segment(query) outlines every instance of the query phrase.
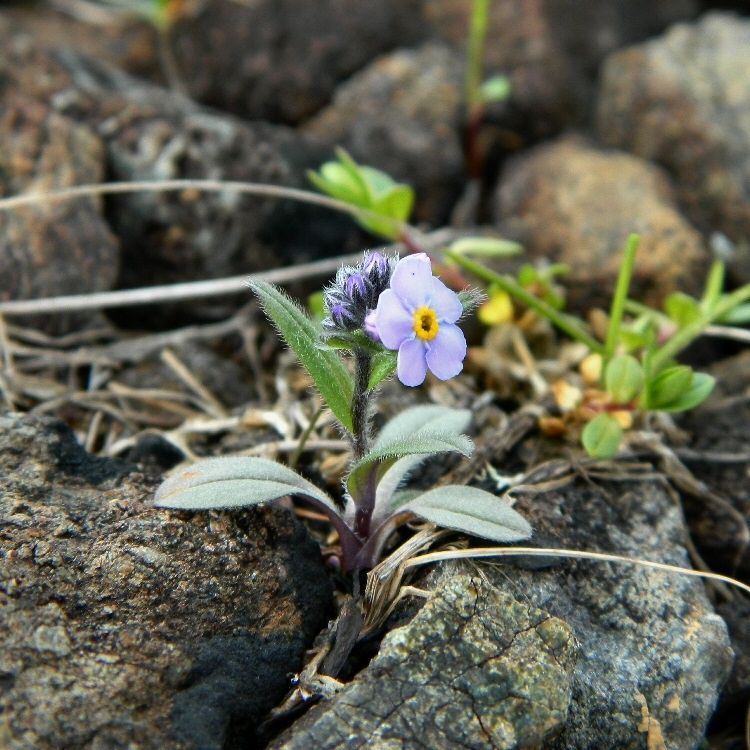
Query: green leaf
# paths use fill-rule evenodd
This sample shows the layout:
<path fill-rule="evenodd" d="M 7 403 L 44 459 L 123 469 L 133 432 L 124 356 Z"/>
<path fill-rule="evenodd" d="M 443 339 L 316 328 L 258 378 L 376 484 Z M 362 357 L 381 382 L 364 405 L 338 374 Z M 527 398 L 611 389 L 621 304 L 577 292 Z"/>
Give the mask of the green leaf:
<path fill-rule="evenodd" d="M 220 457 L 199 462 L 183 469 L 169 478 L 160 486 L 155 495 L 155 505 L 159 507 L 200 510 L 247 506 L 275 500 L 288 495 L 303 495 L 316 501 L 338 515 L 338 510 L 334 501 L 325 493 L 290 469 L 271 460 L 254 457 Z"/>
<path fill-rule="evenodd" d="M 692 381 L 688 389 L 685 391 L 673 401 L 659 407 L 658 411 L 675 412 L 680 412 L 687 411 L 696 407 L 706 400 L 713 390 L 715 383 L 715 379 L 710 375 L 703 373 L 694 373 Z"/>
<path fill-rule="evenodd" d="M 422 454 L 418 455 L 406 456 L 395 461 L 382 476 L 377 485 L 373 515 L 372 527 L 376 527 L 384 518 L 391 514 L 394 508 L 393 501 L 401 484 L 408 478 L 409 474 L 425 461 L 430 456 Z M 422 493 L 420 489 L 414 496 Z"/>
<path fill-rule="evenodd" d="M 353 384 L 351 376 L 339 356 L 332 350 L 321 345 L 319 335 L 319 329 L 296 304 L 284 293 L 272 285 L 265 282 L 257 281 L 249 285 L 260 300 L 266 314 L 278 329 L 281 335 L 311 375 L 323 398 L 333 413 L 348 430 L 352 431 L 351 405 L 353 394 Z"/>
<path fill-rule="evenodd" d="M 371 210 L 383 216 L 383 220 L 367 217 L 357 217 L 357 221 L 366 229 L 371 232 L 389 239 L 396 239 L 400 236 L 401 230 L 399 224 L 407 219 L 412 209 L 414 201 L 414 191 L 406 185 L 393 185 L 390 189 L 374 199 Z"/>
<path fill-rule="evenodd" d="M 455 452 L 469 456 L 473 450 L 473 443 L 467 436 L 451 432 L 436 433 L 420 431 L 410 436 L 380 445 L 357 462 L 352 469 L 346 482 L 348 492 L 353 499 L 359 497 L 364 487 L 374 479 L 373 471 L 382 476 L 400 458 L 412 455 L 421 455 L 428 456 L 445 452 Z"/>
<path fill-rule="evenodd" d="M 484 81 L 479 88 L 479 96 L 482 102 L 487 103 L 506 99 L 511 95 L 512 87 L 510 80 L 504 76 L 494 76 Z"/>
<path fill-rule="evenodd" d="M 401 412 L 386 423 L 380 431 L 374 444 L 374 449 L 381 449 L 391 443 L 407 439 L 417 433 L 426 431 L 443 433 L 460 434 L 464 432 L 471 423 L 472 415 L 471 411 L 467 409 L 457 409 L 440 405 L 431 404 L 412 407 Z"/>
<path fill-rule="evenodd" d="M 669 318 L 680 328 L 683 328 L 694 321 L 699 319 L 702 315 L 700 304 L 695 299 L 684 293 L 680 292 L 674 292 L 667 297 L 664 303 L 664 309 Z"/>
<path fill-rule="evenodd" d="M 724 263 L 717 259 L 712 265 L 707 277 L 703 295 L 701 299 L 700 307 L 704 312 L 709 313 L 720 300 L 724 288 L 725 268 Z"/>
<path fill-rule="evenodd" d="M 397 362 L 398 352 L 390 350 L 382 350 L 373 356 L 372 370 L 368 384 L 368 390 L 372 390 L 376 387 L 383 381 L 391 376 L 397 368 Z"/>
<path fill-rule="evenodd" d="M 647 386 L 647 399 L 646 408 L 653 411 L 662 410 L 670 410 L 669 405 L 681 398 L 691 387 L 694 375 L 690 367 L 683 365 L 676 365 L 663 370 L 656 375 Z"/>
<path fill-rule="evenodd" d="M 463 255 L 470 255 L 474 257 L 488 258 L 507 257 L 518 255 L 523 252 L 523 246 L 519 243 L 513 241 L 490 237 L 466 237 L 454 241 L 449 247 L 450 251 Z"/>
<path fill-rule="evenodd" d="M 491 493 L 472 487 L 452 485 L 433 489 L 399 506 L 399 512 L 410 512 L 440 526 L 501 543 L 517 542 L 531 537 L 532 529 L 527 520 L 511 507 Z"/>
<path fill-rule="evenodd" d="M 334 197 L 354 205 L 366 204 L 368 200 L 368 194 L 366 185 L 359 174 L 338 162 L 326 162 L 321 166 L 319 175 L 313 172 L 308 172 L 308 177 L 316 187 Z"/>
<path fill-rule="evenodd" d="M 607 459 L 615 455 L 620 444 L 623 432 L 622 428 L 615 418 L 607 412 L 603 412 L 587 424 L 582 433 L 582 443 L 585 450 L 592 458 Z"/>
<path fill-rule="evenodd" d="M 368 188 L 368 190 L 372 203 L 384 195 L 397 185 L 396 181 L 383 171 L 367 165 L 356 165 Z"/>
<path fill-rule="evenodd" d="M 729 325 L 742 325 L 750 323 L 750 303 L 738 305 L 716 319 L 717 324 L 718 323 Z"/>
<path fill-rule="evenodd" d="M 615 356 L 608 364 L 605 373 L 605 387 L 614 404 L 628 404 L 639 394 L 643 386 L 644 378 L 641 366 L 637 360 L 631 355 Z"/>

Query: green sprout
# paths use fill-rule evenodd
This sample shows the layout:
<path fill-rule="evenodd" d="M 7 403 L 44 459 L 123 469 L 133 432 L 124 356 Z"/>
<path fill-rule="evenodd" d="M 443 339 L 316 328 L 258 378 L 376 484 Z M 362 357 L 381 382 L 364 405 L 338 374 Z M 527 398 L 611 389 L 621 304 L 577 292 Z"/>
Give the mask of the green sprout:
<path fill-rule="evenodd" d="M 512 89 L 510 81 L 507 77 L 498 75 L 483 81 L 482 76 L 484 50 L 488 29 L 490 0 L 474 0 L 470 20 L 469 28 L 465 93 L 467 105 L 466 126 L 466 158 L 467 170 L 470 177 L 477 180 L 481 177 L 482 161 L 478 140 L 486 105 L 494 101 L 501 101 L 509 97 Z"/>
<path fill-rule="evenodd" d="M 397 182 L 384 172 L 369 166 L 360 165 L 342 148 L 337 148 L 336 155 L 338 160 L 324 163 L 318 172 L 310 170 L 307 175 L 312 184 L 323 193 L 364 210 L 354 218 L 365 230 L 389 240 L 397 240 L 403 236 L 403 226 L 409 217 L 413 208 L 415 196 L 412 187 Z"/>

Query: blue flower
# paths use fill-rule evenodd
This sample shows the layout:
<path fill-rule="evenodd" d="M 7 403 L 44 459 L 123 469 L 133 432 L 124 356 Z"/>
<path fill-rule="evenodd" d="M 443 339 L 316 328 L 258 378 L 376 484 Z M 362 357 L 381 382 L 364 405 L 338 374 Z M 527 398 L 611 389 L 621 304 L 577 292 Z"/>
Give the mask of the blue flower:
<path fill-rule="evenodd" d="M 423 382 L 428 368 L 441 380 L 451 379 L 461 372 L 467 348 L 464 335 L 456 323 L 464 311 L 458 295 L 432 274 L 431 262 L 425 253 L 408 256 L 397 263 L 390 280 L 390 288 L 380 294 L 376 308 L 375 325 L 379 338 L 386 348 L 398 351 L 397 377 L 406 386 L 417 386 Z"/>

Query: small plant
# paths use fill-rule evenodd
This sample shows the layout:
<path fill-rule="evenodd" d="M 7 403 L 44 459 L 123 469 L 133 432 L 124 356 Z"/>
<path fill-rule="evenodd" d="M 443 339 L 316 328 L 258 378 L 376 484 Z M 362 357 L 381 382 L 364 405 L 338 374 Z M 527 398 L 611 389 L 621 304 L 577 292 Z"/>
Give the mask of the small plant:
<path fill-rule="evenodd" d="M 413 407 L 396 416 L 373 438 L 370 419 L 377 385 L 395 372 L 402 383 L 412 387 L 422 384 L 428 369 L 441 380 L 452 378 L 462 370 L 467 344 L 457 321 L 479 301 L 476 293 L 456 294 L 434 275 L 429 258 L 421 253 L 397 260 L 372 251 L 358 266 L 341 268 L 324 294 L 325 320 L 316 325 L 290 298 L 269 283 L 250 284 L 269 318 L 304 365 L 347 436 L 351 445 L 352 463 L 344 485 L 343 506 L 289 468 L 269 460 L 250 457 L 227 457 L 211 459 L 192 465 L 166 480 L 156 493 L 155 503 L 161 507 L 200 510 L 254 505 L 297 494 L 315 505 L 331 520 L 339 535 L 343 571 L 370 570 L 379 560 L 391 533 L 415 516 L 445 527 L 498 542 L 515 542 L 531 537 L 529 522 L 493 494 L 468 486 L 445 486 L 423 492 L 401 488 L 407 478 L 427 459 L 441 453 L 471 454 L 474 444 L 464 433 L 471 420 L 471 411 L 433 405 Z M 351 358 L 353 374 L 347 367 L 342 355 Z"/>
<path fill-rule="evenodd" d="M 447 256 L 462 267 L 486 281 L 495 294 L 504 293 L 518 300 L 589 348 L 591 354 L 583 363 L 584 379 L 591 387 L 583 392 L 564 384 L 552 389 L 560 406 L 572 422 L 585 422 L 581 438 L 584 448 L 592 457 L 609 458 L 618 450 L 625 429 L 630 427 L 635 412 L 681 412 L 695 408 L 709 396 L 714 386 L 714 378 L 675 361 L 676 356 L 696 339 L 713 323 L 738 323 L 750 321 L 750 284 L 729 294 L 723 294 L 724 266 L 717 260 L 710 271 L 702 299 L 696 300 L 681 292 L 674 293 L 667 298 L 662 312 L 629 300 L 628 296 L 639 238 L 634 234 L 628 240 L 607 323 L 603 342 L 592 336 L 582 320 L 561 312 L 556 299 L 544 294 L 540 297 L 533 294 L 519 280 L 498 274 L 470 259 L 449 251 Z M 562 432 L 565 427 L 564 419 L 550 425 L 550 432 Z M 626 311 L 635 317 L 625 321 Z"/>
<path fill-rule="evenodd" d="M 474 0 L 471 13 L 469 26 L 465 91 L 467 106 L 465 129 L 466 166 L 469 177 L 476 180 L 481 178 L 483 162 L 479 141 L 484 116 L 487 105 L 493 102 L 507 99 L 511 93 L 511 82 L 507 77 L 498 75 L 482 81 L 484 48 L 489 24 L 490 0 Z"/>

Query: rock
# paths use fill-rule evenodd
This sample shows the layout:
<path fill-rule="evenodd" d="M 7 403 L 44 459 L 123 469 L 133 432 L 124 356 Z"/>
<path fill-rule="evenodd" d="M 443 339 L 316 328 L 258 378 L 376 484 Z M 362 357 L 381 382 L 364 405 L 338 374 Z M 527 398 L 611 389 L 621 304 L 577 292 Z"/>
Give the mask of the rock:
<path fill-rule="evenodd" d="M 702 583 L 696 579 L 628 565 L 572 560 L 547 569 L 538 569 L 538 558 L 531 558 L 526 566 L 487 571 L 491 581 L 502 590 L 567 622 L 580 646 L 572 690 L 572 700 L 565 729 L 547 748 L 560 749 L 643 747 L 662 736 L 666 748 L 697 748 L 733 661 L 725 622 L 713 612 Z M 566 486 L 540 494 L 515 492 L 516 506 L 534 525 L 537 545 L 605 552 L 690 567 L 683 543 L 687 532 L 681 510 L 662 483 L 632 479 L 625 482 L 574 480 Z"/>
<path fill-rule="evenodd" d="M 418 200 L 414 220 L 438 224 L 445 221 L 464 181 L 464 162 L 460 137 L 461 114 L 463 106 L 464 61 L 446 45 L 428 44 L 416 50 L 400 50 L 381 57 L 339 87 L 333 102 L 306 125 L 304 131 L 331 146 L 341 145 L 359 162 L 379 168 L 394 178 L 415 188 Z"/>
<path fill-rule="evenodd" d="M 660 37 L 642 45 L 614 53 L 603 67 L 598 103 L 597 128 L 602 141 L 663 165 L 673 176 L 680 201 L 701 231 L 719 230 L 733 240 L 744 240 L 750 232 L 750 58 L 746 52 L 750 43 L 750 21 L 727 13 L 708 13 L 695 24 L 677 24 Z"/>
<path fill-rule="evenodd" d="M 260 123 L 249 124 L 204 109 L 181 96 L 144 83 L 68 49 L 50 53 L 31 48 L 22 54 L 10 52 L 2 67 L 10 81 L 3 92 L 5 99 L 20 89 L 45 113 L 51 105 L 53 113 L 93 131 L 103 142 L 106 156 L 98 174 L 81 175 L 79 182 L 99 182 L 105 168 L 111 180 L 159 180 L 175 178 L 199 178 L 247 181 L 273 185 L 302 186 L 305 168 L 330 158 L 330 151 L 309 145 L 287 128 Z M 117 285 L 125 288 L 238 275 L 329 254 L 341 254 L 356 236 L 350 218 L 324 209 L 282 205 L 276 200 L 228 192 L 136 192 L 107 198 L 107 216 L 122 245 L 119 263 L 111 258 L 99 275 L 101 285 L 120 269 Z M 226 299 L 217 302 L 179 307 L 178 315 L 215 316 L 231 309 Z M 167 314 L 145 309 L 138 322 L 149 326 L 170 324 Z M 283 216 L 286 231 L 278 238 L 274 230 Z M 136 317 L 132 308 L 125 319 L 132 324 Z M 60 204 L 67 212 L 79 203 Z M 81 261 L 67 270 L 80 272 Z"/>
<path fill-rule="evenodd" d="M 750 629 L 746 626 L 750 618 L 750 604 L 746 598 L 735 597 L 734 601 L 721 603 L 716 609 L 727 624 L 732 641 L 732 647 L 735 653 L 735 660 L 731 674 L 723 691 L 720 702 L 711 724 L 712 730 L 718 735 L 740 737 L 744 735 L 746 710 L 750 696 Z"/>
<path fill-rule="evenodd" d="M 274 750 L 303 748 L 394 747 L 409 749 L 427 747 L 517 748 L 542 746 L 550 750 L 635 747 L 698 748 L 731 667 L 732 655 L 726 625 L 709 604 L 703 584 L 698 579 L 630 565 L 519 557 L 507 566 L 480 564 L 481 576 L 466 578 L 466 562 L 443 563 L 415 584 L 434 593 L 411 622 L 387 634 L 377 657 L 330 701 L 319 704 L 271 745 Z M 686 533 L 685 521 L 666 484 L 622 475 L 618 481 L 571 479 L 569 483 L 543 493 L 515 489 L 516 508 L 533 522 L 537 545 L 604 552 L 689 567 L 684 541 Z M 526 655 L 501 649 L 499 661 L 497 645 L 511 642 Z M 538 623 L 555 636 L 547 640 Z M 535 701 L 531 712 L 525 698 Z"/>
<path fill-rule="evenodd" d="M 0 516 L 3 520 L 0 562 L 0 710 L 4 717 L 0 746 L 32 750 L 63 747 L 120 748 L 223 748 L 233 735 L 251 736 L 254 724 L 286 693 L 291 675 L 301 667 L 304 649 L 327 620 L 331 589 L 318 549 L 287 511 L 274 506 L 235 513 L 188 514 L 154 509 L 151 504 L 152 489 L 125 463 L 86 455 L 65 426 L 55 420 L 10 416 L 0 418 Z"/>
<path fill-rule="evenodd" d="M 681 416 L 680 424 L 691 436 L 689 448 L 698 453 L 688 462 L 688 467 L 705 488 L 702 493 L 685 496 L 684 505 L 692 538 L 711 569 L 745 581 L 750 580 L 750 464 L 748 457 L 748 421 L 750 417 L 750 406 L 744 396 L 750 386 L 750 351 L 713 365 L 709 372 L 719 380 L 715 396 L 699 408 Z M 735 458 L 728 461 L 719 460 L 722 455 Z M 700 454 L 708 454 L 702 461 Z"/>
<path fill-rule="evenodd" d="M 102 6 L 98 14 L 96 6 L 89 6 L 89 20 L 85 20 L 85 15 L 76 16 L 71 5 L 67 13 L 48 2 L 11 3 L 6 7 L 0 5 L 0 34 L 1 46 L 19 49 L 42 46 L 48 48 L 73 48 L 86 55 L 107 62 L 135 76 L 159 82 L 164 82 L 160 50 L 159 32 L 153 24 L 138 18 L 137 13 L 130 14 L 109 10 Z"/>
<path fill-rule="evenodd" d="M 384 640 L 379 653 L 357 679 L 328 702 L 310 710 L 304 718 L 269 746 L 275 750 L 332 750 L 336 748 L 434 748 L 467 747 L 479 749 L 536 747 L 560 730 L 566 717 L 576 650 L 569 628 L 563 622 L 498 591 L 479 577 L 454 576 L 434 594 L 409 624 L 390 632 Z"/>
<path fill-rule="evenodd" d="M 178 72 L 191 96 L 197 100 L 247 118 L 294 124 L 313 114 L 329 101 L 337 84 L 354 73 L 379 54 L 419 38 L 421 32 L 418 12 L 419 0 L 383 0 L 377 3 L 362 4 L 359 0 L 296 0 L 292 1 L 259 0 L 249 3 L 208 0 L 196 14 L 187 14 L 173 25 L 170 36 Z"/>
<path fill-rule="evenodd" d="M 563 138 L 535 149 L 510 163 L 498 186 L 493 201 L 494 217 L 498 230 L 521 241 L 531 258 L 544 258 L 569 265 L 571 270 L 565 279 L 569 307 L 580 310 L 598 306 L 608 310 L 628 234 L 635 232 L 642 236 L 631 292 L 634 298 L 658 306 L 667 294 L 677 290 L 696 294 L 701 290 L 708 261 L 707 252 L 699 234 L 677 211 L 667 177 L 657 168 L 640 159 L 624 153 L 598 149 L 574 138 Z"/>
<path fill-rule="evenodd" d="M 88 198 L 74 202 L 36 206 L 0 211 L 0 299 L 23 299 L 102 291 L 112 288 L 116 278 L 118 245 L 103 216 L 101 202 Z M 7 196 L 66 188 L 74 185 L 101 181 L 105 172 L 104 145 L 91 129 L 49 108 L 20 90 L 5 85 L 0 103 L 0 193 Z M 35 318 L 32 322 L 52 332 L 63 331 L 78 327 L 87 319 L 86 315 L 66 315 L 48 319 Z M 7 79 L 11 73 L 0 60 L 0 76 Z"/>

